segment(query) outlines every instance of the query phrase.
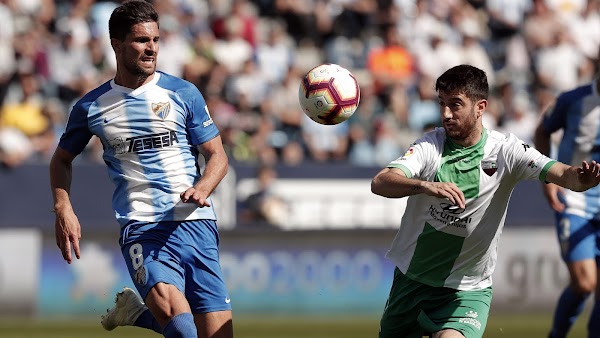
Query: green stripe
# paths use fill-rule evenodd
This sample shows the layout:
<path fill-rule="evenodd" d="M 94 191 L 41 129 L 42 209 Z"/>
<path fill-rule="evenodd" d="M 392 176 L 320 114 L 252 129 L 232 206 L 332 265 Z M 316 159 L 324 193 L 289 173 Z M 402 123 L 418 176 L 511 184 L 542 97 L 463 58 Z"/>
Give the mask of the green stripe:
<path fill-rule="evenodd" d="M 545 165 L 542 170 L 539 177 L 540 181 L 545 182 L 546 182 L 546 177 L 549 170 L 551 166 L 555 164 L 557 162 L 556 160 L 552 160 Z"/>
<path fill-rule="evenodd" d="M 387 166 L 389 167 L 387 168 L 396 168 L 402 170 L 407 178 L 412 178 L 412 174 L 410 170 L 405 166 L 401 164 L 391 164 Z"/>
<path fill-rule="evenodd" d="M 478 197 L 480 185 L 480 164 L 484 154 L 484 146 L 487 140 L 488 134 L 484 128 L 480 141 L 475 145 L 468 147 L 463 147 L 454 143 L 448 138 L 445 143 L 440 167 L 436 173 L 435 181 L 440 182 L 454 182 L 462 192 L 466 198 L 474 198 Z"/>
<path fill-rule="evenodd" d="M 456 260 L 461 252 L 463 244 L 465 238 L 435 230 L 429 223 L 425 223 L 423 231 L 418 238 L 415 251 L 407 271 L 406 275 L 413 279 L 432 286 L 443 286 L 446 279 L 450 274 Z"/>

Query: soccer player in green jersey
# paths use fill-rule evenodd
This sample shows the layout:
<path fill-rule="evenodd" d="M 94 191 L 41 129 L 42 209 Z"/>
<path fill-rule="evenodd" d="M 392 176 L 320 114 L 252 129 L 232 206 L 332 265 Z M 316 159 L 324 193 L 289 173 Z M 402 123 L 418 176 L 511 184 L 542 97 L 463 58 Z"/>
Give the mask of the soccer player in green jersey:
<path fill-rule="evenodd" d="M 497 248 L 512 190 L 520 180 L 535 179 L 556 184 L 575 191 L 583 191 L 600 184 L 600 164 L 583 162 L 581 167 L 570 166 L 549 158 L 511 134 L 506 135 L 483 127 L 482 117 L 488 105 L 489 88 L 485 72 L 473 66 L 459 65 L 448 70 L 436 80 L 440 113 L 443 126 L 425 134 L 412 145 L 403 156 L 393 161 L 372 179 L 372 193 L 389 198 L 409 197 L 399 230 L 386 256 L 396 264 L 393 282 L 380 324 L 379 338 L 420 338 L 426 334 L 434 338 L 482 338 L 486 326 L 492 297 L 492 275 L 497 259 Z"/>

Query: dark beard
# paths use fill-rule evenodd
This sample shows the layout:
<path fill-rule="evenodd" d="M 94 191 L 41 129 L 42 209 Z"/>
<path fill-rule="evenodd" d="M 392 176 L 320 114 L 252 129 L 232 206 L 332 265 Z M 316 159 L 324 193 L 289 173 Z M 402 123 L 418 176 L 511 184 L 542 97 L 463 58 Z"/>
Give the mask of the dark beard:
<path fill-rule="evenodd" d="M 140 79 L 144 79 L 144 80 L 153 74 L 154 74 L 156 66 L 151 69 L 153 70 L 148 70 L 139 66 L 135 61 L 130 61 L 132 62 L 125 62 L 125 69 L 131 74 L 138 77 Z"/>

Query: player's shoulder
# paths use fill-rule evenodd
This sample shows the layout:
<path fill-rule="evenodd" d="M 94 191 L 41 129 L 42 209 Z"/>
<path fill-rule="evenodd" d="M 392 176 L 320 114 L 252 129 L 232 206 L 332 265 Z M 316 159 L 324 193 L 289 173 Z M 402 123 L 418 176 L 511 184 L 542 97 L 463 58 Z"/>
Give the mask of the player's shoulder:
<path fill-rule="evenodd" d="M 445 141 L 446 137 L 446 132 L 444 128 L 440 127 L 437 127 L 423 134 L 423 135 L 420 139 L 420 141 L 429 143 L 437 145 L 443 145 Z"/>
<path fill-rule="evenodd" d="M 199 92 L 198 88 L 192 83 L 186 80 L 176 76 L 164 72 L 156 71 L 161 75 L 157 83 L 157 86 L 174 92 L 191 91 Z"/>
<path fill-rule="evenodd" d="M 514 134 L 510 132 L 505 132 L 491 129 L 487 129 L 487 144 L 507 144 L 526 143 L 520 139 Z"/>
<path fill-rule="evenodd" d="M 571 90 L 560 93 L 556 101 L 563 102 L 569 102 L 576 101 L 588 96 L 595 95 L 599 95 L 594 92 L 594 87 L 591 82 L 587 84 L 580 86 Z"/>
<path fill-rule="evenodd" d="M 83 109 L 87 110 L 91 104 L 92 104 L 101 96 L 108 92 L 113 88 L 110 84 L 111 81 L 107 81 L 94 89 L 88 92 L 84 95 L 74 104 L 73 109 Z"/>

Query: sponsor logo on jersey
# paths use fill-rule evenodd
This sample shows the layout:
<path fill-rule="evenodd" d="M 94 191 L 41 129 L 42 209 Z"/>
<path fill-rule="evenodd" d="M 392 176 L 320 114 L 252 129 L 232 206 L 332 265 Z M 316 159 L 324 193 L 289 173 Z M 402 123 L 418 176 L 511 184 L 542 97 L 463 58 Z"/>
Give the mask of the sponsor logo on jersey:
<path fill-rule="evenodd" d="M 493 176 L 497 171 L 497 165 L 496 161 L 481 161 L 481 167 L 484 172 L 485 173 L 489 176 Z"/>
<path fill-rule="evenodd" d="M 472 221 L 472 217 L 463 217 L 455 216 L 462 213 L 466 210 L 454 205 L 447 203 L 441 203 L 439 209 L 433 205 L 430 206 L 429 211 L 432 218 L 446 225 L 465 229 Z"/>
<path fill-rule="evenodd" d="M 177 135 L 175 131 L 168 132 L 160 133 L 150 135 L 131 138 L 127 138 L 125 142 L 129 142 L 127 149 L 127 152 L 139 152 L 143 150 L 156 149 L 168 147 L 178 142 Z"/>
<path fill-rule="evenodd" d="M 170 113 L 170 109 L 171 107 L 170 102 L 160 102 L 158 103 L 152 103 L 151 108 L 155 115 L 159 117 L 164 120 L 169 114 Z"/>
<path fill-rule="evenodd" d="M 213 120 L 211 116 L 207 106 L 205 105 L 204 109 L 209 119 L 208 120 L 203 122 L 203 127 L 207 127 L 213 124 Z"/>
<path fill-rule="evenodd" d="M 465 317 L 459 319 L 459 323 L 462 323 L 474 326 L 476 328 L 479 330 L 481 329 L 481 323 L 476 319 L 478 316 L 477 312 L 471 310 L 465 313 Z"/>

